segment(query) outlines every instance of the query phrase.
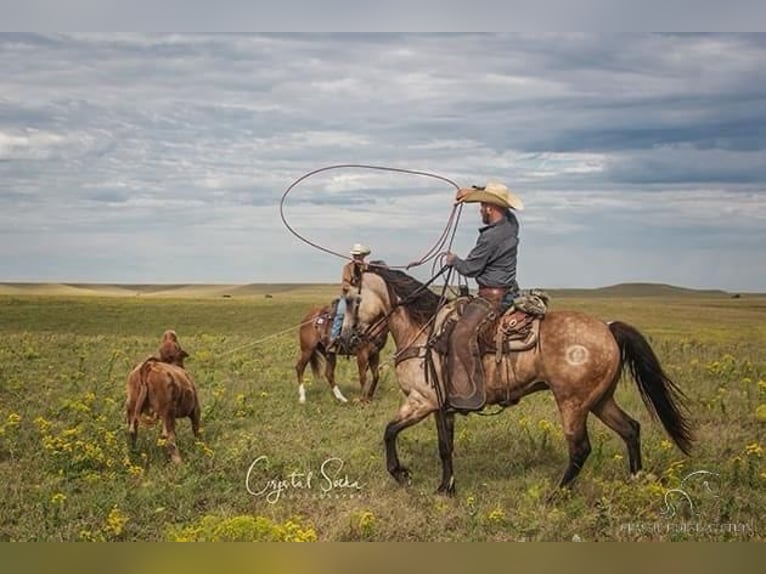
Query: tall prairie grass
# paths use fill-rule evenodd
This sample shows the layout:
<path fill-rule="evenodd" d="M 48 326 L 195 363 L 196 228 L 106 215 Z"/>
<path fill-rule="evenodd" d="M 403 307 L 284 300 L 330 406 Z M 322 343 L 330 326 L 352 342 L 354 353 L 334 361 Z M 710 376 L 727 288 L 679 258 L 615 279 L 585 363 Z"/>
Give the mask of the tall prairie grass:
<path fill-rule="evenodd" d="M 766 299 L 757 297 L 587 297 L 554 299 L 553 308 L 580 309 L 600 317 L 628 321 L 646 334 L 669 374 L 687 394 L 698 441 L 691 457 L 682 456 L 647 412 L 632 381 L 624 380 L 618 388 L 617 401 L 641 423 L 645 472 L 631 479 L 622 441 L 592 416 L 589 423 L 593 452 L 571 490 L 554 490 L 566 461 L 566 447 L 552 395 L 539 392 L 496 416 L 459 417 L 455 437 L 456 496 L 450 499 L 433 494 L 441 475 L 434 423 L 427 420 L 399 436 L 400 455 L 412 472 L 412 484 L 400 488 L 385 472 L 382 432 L 401 400 L 390 359 L 392 347 L 385 349 L 382 380 L 372 404 L 338 404 L 323 381 L 309 382 L 307 403 L 299 406 L 294 366 L 298 351 L 296 327 L 310 305 L 326 303 L 334 289 L 314 286 L 305 290 L 277 289 L 224 298 L 27 296 L 22 294 L 0 296 L 0 540 L 66 541 L 117 540 L 380 540 L 763 540 L 766 483 L 763 448 L 766 425 Z M 167 462 L 157 426 L 140 428 L 137 449 L 128 448 L 123 408 L 125 379 L 131 367 L 155 351 L 163 330 L 174 327 L 191 357 L 186 364 L 198 386 L 203 410 L 201 440 L 193 438 L 187 421 L 178 421 L 178 444 L 185 463 L 177 466 Z M 355 361 L 339 360 L 337 376 L 346 397 L 359 396 Z"/>

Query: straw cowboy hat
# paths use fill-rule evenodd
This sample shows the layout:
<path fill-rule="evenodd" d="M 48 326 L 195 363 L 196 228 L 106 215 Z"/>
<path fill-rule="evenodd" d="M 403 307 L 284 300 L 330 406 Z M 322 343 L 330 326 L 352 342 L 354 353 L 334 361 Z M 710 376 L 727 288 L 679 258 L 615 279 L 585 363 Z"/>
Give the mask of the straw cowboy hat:
<path fill-rule="evenodd" d="M 350 251 L 350 255 L 367 255 L 371 253 L 371 250 L 366 246 L 360 243 L 355 243 L 352 247 Z"/>
<path fill-rule="evenodd" d="M 522 201 L 517 195 L 510 191 L 506 185 L 498 182 L 490 182 L 484 187 L 474 186 L 469 189 L 461 189 L 459 193 L 459 198 L 458 202 L 469 203 L 483 202 L 506 208 L 510 208 L 519 211 L 523 210 L 524 206 Z"/>

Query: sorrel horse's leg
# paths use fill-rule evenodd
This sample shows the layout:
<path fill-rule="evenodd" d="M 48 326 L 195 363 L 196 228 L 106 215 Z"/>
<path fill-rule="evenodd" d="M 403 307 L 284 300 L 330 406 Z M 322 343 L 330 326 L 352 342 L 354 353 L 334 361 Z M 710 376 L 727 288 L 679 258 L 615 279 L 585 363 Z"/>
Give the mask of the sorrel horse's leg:
<path fill-rule="evenodd" d="M 326 362 L 325 375 L 335 398 L 344 403 L 348 402 L 341 392 L 335 381 L 335 372 L 337 357 L 335 353 L 327 353 L 325 356 Z"/>
<path fill-rule="evenodd" d="M 439 450 L 442 467 L 442 480 L 436 492 L 452 496 L 455 492 L 455 482 L 453 470 L 453 462 L 452 458 L 454 443 L 454 429 L 455 417 L 454 413 L 445 413 L 439 409 L 435 414 L 438 437 Z"/>
<path fill-rule="evenodd" d="M 372 378 L 370 385 L 365 394 L 365 400 L 371 401 L 378 384 L 380 376 L 380 352 L 374 349 L 369 356 L 369 367 Z"/>
<path fill-rule="evenodd" d="M 356 353 L 357 364 L 359 377 L 361 401 L 367 402 L 367 393 L 366 395 L 365 390 L 367 379 L 367 370 L 370 358 L 369 355 L 369 347 L 363 344 Z"/>
<path fill-rule="evenodd" d="M 299 388 L 299 402 L 304 404 L 306 399 L 303 378 L 306 366 L 309 362 L 314 352 L 314 348 L 301 348 L 301 354 L 295 366 Z"/>
<path fill-rule="evenodd" d="M 387 424 L 384 434 L 384 440 L 386 451 L 387 470 L 399 484 L 404 484 L 409 480 L 410 474 L 408 469 L 400 464 L 396 447 L 396 440 L 399 433 L 403 430 L 419 422 L 437 409 L 429 403 L 415 391 L 412 391 L 400 408 L 397 418 Z"/>
<path fill-rule="evenodd" d="M 617 404 L 612 396 L 611 395 L 593 408 L 592 411 L 600 420 L 619 435 L 624 441 L 627 447 L 629 458 L 629 466 L 631 474 L 635 474 L 641 470 L 642 466 L 640 443 L 640 424 L 621 409 Z"/>

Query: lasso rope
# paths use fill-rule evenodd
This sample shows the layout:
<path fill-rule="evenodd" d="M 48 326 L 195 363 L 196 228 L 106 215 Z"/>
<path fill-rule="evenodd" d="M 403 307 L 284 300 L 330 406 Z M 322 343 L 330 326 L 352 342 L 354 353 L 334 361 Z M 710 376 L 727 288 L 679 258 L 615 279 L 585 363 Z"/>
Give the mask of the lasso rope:
<path fill-rule="evenodd" d="M 280 216 L 285 227 L 296 237 L 301 241 L 320 251 L 345 259 L 351 259 L 347 254 L 340 253 L 316 243 L 303 236 L 289 224 L 284 212 L 284 207 L 287 197 L 292 190 L 302 182 L 310 177 L 323 172 L 340 169 L 364 169 L 406 174 L 427 177 L 439 180 L 452 185 L 456 190 L 460 189 L 459 185 L 447 178 L 430 172 L 400 168 L 362 164 L 335 164 L 310 171 L 293 182 L 283 194 L 280 203 Z M 459 217 L 461 205 L 456 205 L 453 209 L 444 230 L 437 241 L 423 257 L 406 265 L 388 265 L 389 268 L 402 269 L 420 265 L 436 257 L 444 245 L 451 230 L 453 239 Z"/>
<path fill-rule="evenodd" d="M 240 346 L 218 355 L 219 358 L 224 357 L 247 348 L 251 347 L 268 340 L 282 335 L 292 331 L 312 322 L 316 319 L 313 318 L 278 332 L 274 333 L 252 342 Z"/>
<path fill-rule="evenodd" d="M 301 241 L 320 251 L 345 259 L 352 259 L 345 254 L 337 252 L 316 243 L 303 236 L 289 224 L 284 212 L 284 207 L 287 197 L 292 190 L 302 182 L 310 177 L 323 172 L 339 169 L 365 169 L 413 175 L 433 178 L 449 184 L 459 190 L 459 185 L 447 178 L 433 173 L 417 170 L 362 164 L 336 164 L 316 169 L 306 173 L 296 180 L 286 189 L 281 198 L 280 205 L 280 216 L 283 223 L 288 230 Z M 448 249 L 452 245 L 462 209 L 462 204 L 455 204 L 446 225 L 437 241 L 421 258 L 406 265 L 388 267 L 401 269 L 415 267 L 433 260 L 433 268 L 439 263 L 438 257 L 442 255 L 441 250 L 449 240 Z M 312 322 L 314 318 L 230 350 L 218 356 L 224 357 L 257 345 L 270 339 L 278 337 Z M 437 274 L 432 272 L 434 280 Z"/>
<path fill-rule="evenodd" d="M 315 175 L 328 171 L 340 169 L 364 169 L 413 175 L 433 178 L 452 185 L 458 191 L 460 186 L 448 178 L 427 171 L 363 164 L 336 164 L 316 169 L 306 173 L 293 182 L 283 193 L 280 203 L 280 216 L 285 227 L 296 237 L 301 241 L 320 251 L 345 259 L 351 259 L 347 255 L 331 250 L 308 239 L 295 230 L 288 222 L 284 212 L 284 207 L 287 197 L 292 190 L 302 182 Z M 453 243 L 462 210 L 462 203 L 454 205 L 447 222 L 441 234 L 433 246 L 419 259 L 404 265 L 387 265 L 387 267 L 397 269 L 409 269 L 423 264 L 432 260 L 432 278 L 422 286 L 423 290 L 427 287 L 448 268 L 444 264 L 444 254 L 442 250 L 446 243 L 448 252 Z M 446 293 L 451 272 L 446 275 L 444 286 L 441 291 L 438 309 L 447 301 Z M 424 327 L 429 325 L 433 330 L 433 324 L 430 320 Z M 399 353 L 395 353 L 393 357 L 389 360 L 393 362 Z M 371 331 L 372 325 L 367 328 L 367 334 Z M 375 265 L 373 262 L 367 265 Z"/>

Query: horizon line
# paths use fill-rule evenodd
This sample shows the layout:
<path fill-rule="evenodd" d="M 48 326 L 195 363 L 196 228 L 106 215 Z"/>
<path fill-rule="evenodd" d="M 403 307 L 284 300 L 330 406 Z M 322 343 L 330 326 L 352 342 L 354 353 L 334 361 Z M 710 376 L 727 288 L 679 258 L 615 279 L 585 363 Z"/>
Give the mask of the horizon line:
<path fill-rule="evenodd" d="M 262 285 L 329 286 L 334 285 L 338 282 L 304 281 L 273 281 L 236 283 L 236 282 L 127 282 L 101 281 L 51 281 L 29 280 L 0 280 L 0 285 L 13 286 L 33 285 L 100 286 L 132 287 L 139 286 L 180 287 L 188 286 L 193 287 L 241 287 Z M 568 286 L 550 287 L 534 287 L 545 290 L 574 290 L 587 291 L 608 289 L 627 286 L 638 286 L 667 287 L 675 289 L 704 292 L 717 292 L 727 294 L 749 294 L 753 295 L 764 294 L 760 291 L 730 290 L 722 288 L 710 287 L 703 288 L 658 282 L 629 281 L 594 287 Z M 521 289 L 525 291 L 530 289 Z"/>

